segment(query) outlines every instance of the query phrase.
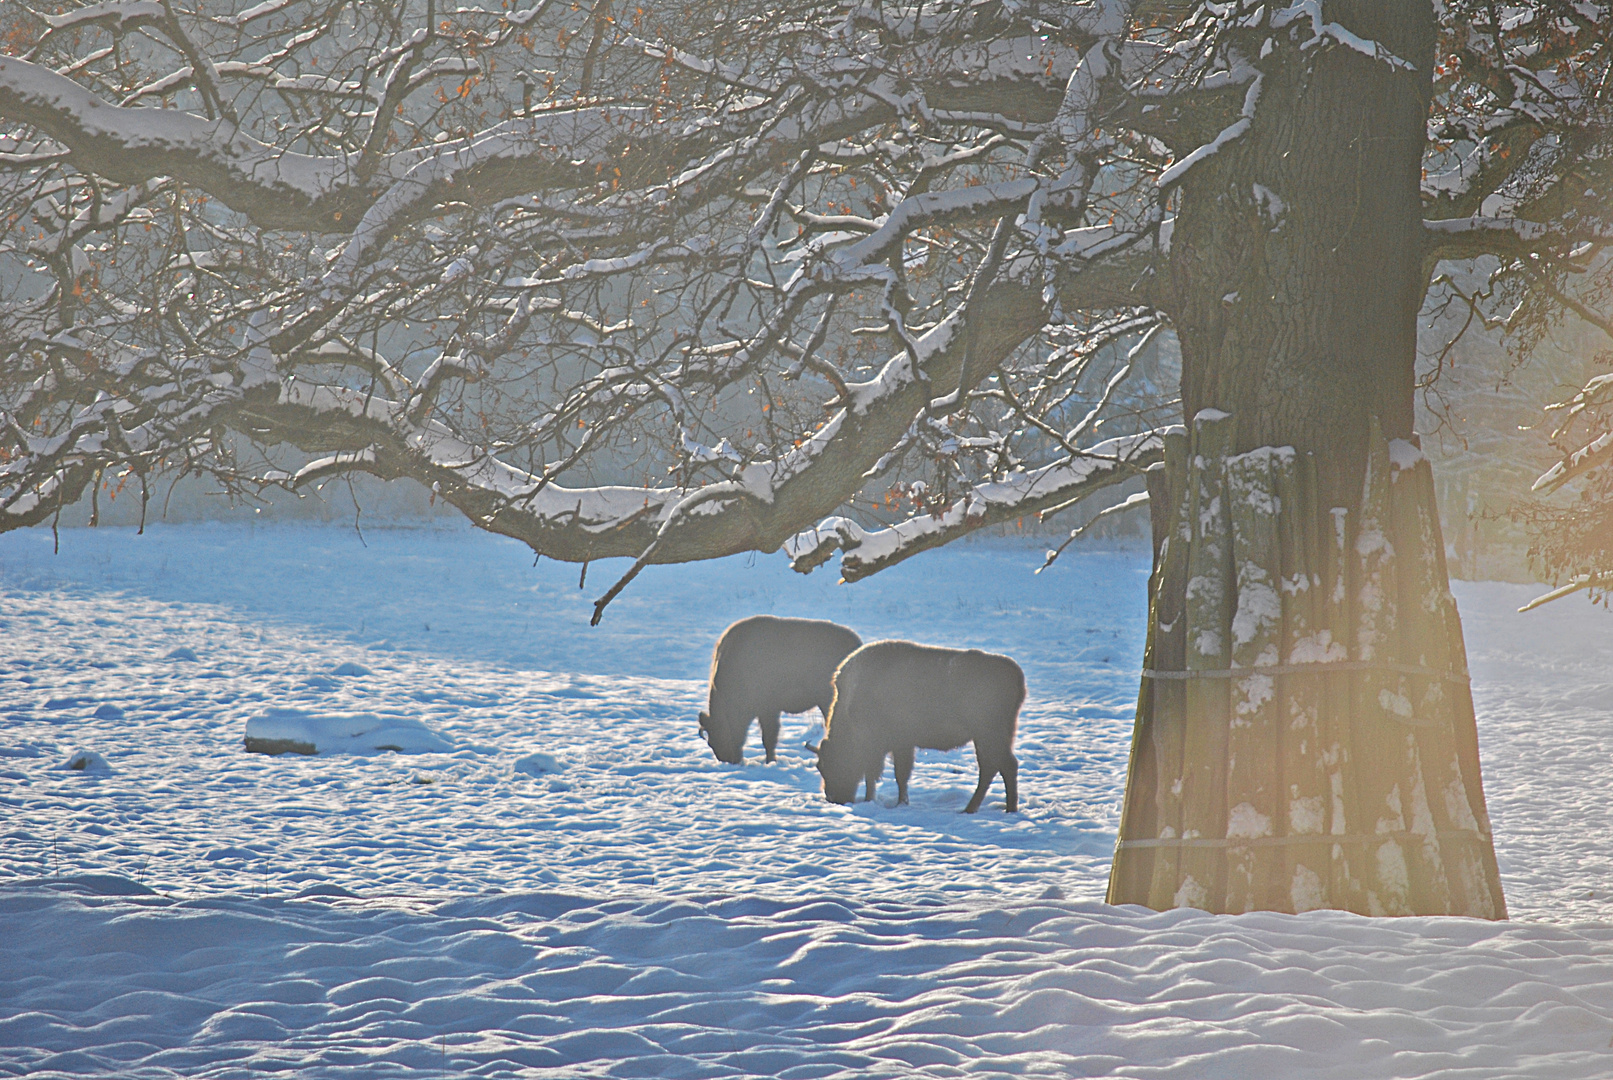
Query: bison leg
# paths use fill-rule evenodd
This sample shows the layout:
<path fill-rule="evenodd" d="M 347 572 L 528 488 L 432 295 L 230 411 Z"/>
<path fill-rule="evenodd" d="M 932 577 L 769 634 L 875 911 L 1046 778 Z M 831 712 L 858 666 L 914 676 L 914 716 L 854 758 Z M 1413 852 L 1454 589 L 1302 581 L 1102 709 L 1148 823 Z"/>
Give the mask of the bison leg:
<path fill-rule="evenodd" d="M 908 805 L 908 782 L 914 765 L 915 755 L 915 747 L 906 747 L 898 749 L 893 752 L 895 778 L 898 786 L 898 805 Z"/>
<path fill-rule="evenodd" d="M 871 761 L 865 774 L 865 796 L 864 801 L 874 801 L 877 788 L 878 781 L 883 771 L 885 759 L 885 753 L 880 753 L 876 759 Z"/>
<path fill-rule="evenodd" d="M 780 733 L 780 714 L 777 710 L 758 717 L 767 763 L 773 763 L 776 759 L 776 749 Z"/>
<path fill-rule="evenodd" d="M 1017 782 L 1018 762 L 1010 752 L 1000 770 L 1004 783 L 1006 800 L 1005 811 L 1011 813 L 1016 812 L 1018 799 Z"/>
<path fill-rule="evenodd" d="M 977 812 L 999 770 L 995 756 L 988 757 L 987 753 L 977 741 L 975 746 L 979 771 L 979 779 L 977 787 L 964 812 L 971 814 Z"/>
<path fill-rule="evenodd" d="M 996 774 L 996 769 L 988 770 L 982 764 L 978 785 L 969 802 L 964 809 L 965 813 L 972 814 L 977 812 Z"/>

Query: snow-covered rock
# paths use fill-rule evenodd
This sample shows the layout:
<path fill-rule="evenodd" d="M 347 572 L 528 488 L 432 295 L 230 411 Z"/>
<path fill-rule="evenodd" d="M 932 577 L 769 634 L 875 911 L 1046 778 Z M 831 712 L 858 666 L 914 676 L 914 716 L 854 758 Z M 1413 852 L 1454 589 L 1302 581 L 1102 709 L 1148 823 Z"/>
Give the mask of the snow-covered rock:
<path fill-rule="evenodd" d="M 564 767 L 556 757 L 540 752 L 527 755 L 514 762 L 513 769 L 516 773 L 523 773 L 531 775 L 540 775 L 556 773 L 563 771 Z"/>
<path fill-rule="evenodd" d="M 81 772 L 100 775 L 110 774 L 112 770 L 106 759 L 99 754 L 88 750 L 79 749 L 72 752 L 62 763 L 59 768 L 63 770 Z"/>
<path fill-rule="evenodd" d="M 340 886 L 329 883 L 315 883 L 301 889 L 289 898 L 295 900 L 319 900 L 357 899 L 356 894 Z"/>
<path fill-rule="evenodd" d="M 204 859 L 210 862 L 228 861 L 237 863 L 255 860 L 260 857 L 256 853 L 248 849 L 237 846 L 227 846 L 210 850 L 203 855 Z"/>
<path fill-rule="evenodd" d="M 157 895 L 154 890 L 137 881 L 119 874 L 95 873 L 66 875 L 47 879 L 48 887 L 55 891 L 85 892 L 91 895 L 113 897 L 148 896 Z"/>
<path fill-rule="evenodd" d="M 244 743 L 248 752 L 271 754 L 291 753 L 310 754 L 348 753 L 367 754 L 382 751 L 413 753 L 450 751 L 452 744 L 417 720 L 401 716 L 386 716 L 368 712 L 315 714 L 300 709 L 273 707 L 247 721 Z"/>

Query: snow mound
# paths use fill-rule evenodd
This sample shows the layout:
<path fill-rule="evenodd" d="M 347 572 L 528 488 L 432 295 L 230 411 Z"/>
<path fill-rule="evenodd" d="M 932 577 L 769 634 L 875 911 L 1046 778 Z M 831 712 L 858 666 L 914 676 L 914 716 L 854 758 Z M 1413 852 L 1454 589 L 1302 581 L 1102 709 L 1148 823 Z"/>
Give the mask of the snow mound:
<path fill-rule="evenodd" d="M 408 753 L 445 752 L 452 749 L 452 744 L 412 717 L 384 716 L 369 712 L 316 714 L 293 708 L 274 707 L 247 721 L 245 739 L 246 751 L 273 755 L 290 752 L 303 754 L 330 753 L 368 754 L 378 751 L 391 751 Z"/>
<path fill-rule="evenodd" d="M 289 899 L 300 900 L 325 899 L 333 900 L 342 899 L 357 899 L 356 894 L 340 886 L 328 883 L 315 883 L 304 888 L 292 895 Z"/>
<path fill-rule="evenodd" d="M 122 719 L 125 715 L 124 710 L 115 704 L 106 703 L 97 707 L 92 714 L 96 719 Z"/>
<path fill-rule="evenodd" d="M 562 772 L 565 767 L 554 757 L 544 753 L 533 753 L 518 759 L 513 765 L 513 770 L 517 773 L 525 773 L 531 775 L 539 775 Z"/>
<path fill-rule="evenodd" d="M 167 654 L 165 658 L 169 660 L 194 662 L 198 660 L 196 652 L 191 648 L 182 646 L 174 649 Z"/>
<path fill-rule="evenodd" d="M 110 774 L 112 770 L 106 759 L 99 754 L 88 750 L 79 749 L 75 751 L 64 760 L 60 766 L 61 770 L 76 771 L 101 775 Z"/>
<path fill-rule="evenodd" d="M 236 846 L 211 849 L 202 857 L 208 861 L 214 862 L 224 860 L 238 862 L 254 860 L 260 857 L 254 852 L 248 849 Z"/>
<path fill-rule="evenodd" d="M 336 676 L 349 677 L 368 676 L 373 674 L 372 670 L 361 664 L 349 661 L 342 663 L 333 669 L 332 674 Z"/>
<path fill-rule="evenodd" d="M 118 874 L 100 873 L 83 873 L 85 874 L 66 875 L 40 882 L 50 888 L 85 892 L 98 896 L 116 897 L 151 896 L 157 895 L 155 891 L 139 882 Z"/>

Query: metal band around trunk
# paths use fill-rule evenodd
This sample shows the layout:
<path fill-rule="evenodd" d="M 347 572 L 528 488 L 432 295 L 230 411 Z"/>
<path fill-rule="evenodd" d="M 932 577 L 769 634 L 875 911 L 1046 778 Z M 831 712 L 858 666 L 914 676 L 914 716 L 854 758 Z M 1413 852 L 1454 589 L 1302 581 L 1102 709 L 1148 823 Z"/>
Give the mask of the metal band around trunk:
<path fill-rule="evenodd" d="M 1373 834 L 1303 834 L 1242 838 L 1148 838 L 1117 841 L 1117 849 L 1171 848 L 1215 848 L 1282 847 L 1304 844 L 1355 845 L 1405 839 L 1425 842 L 1433 837 L 1442 841 L 1463 840 L 1490 843 L 1490 836 L 1471 829 L 1439 830 L 1432 834 L 1418 833 L 1402 830 Z"/>
<path fill-rule="evenodd" d="M 1142 678 L 1161 680 L 1225 679 L 1253 676 L 1277 676 L 1350 672 L 1381 671 L 1449 681 L 1462 685 L 1469 685 L 1470 679 L 1465 673 L 1436 671 L 1422 666 L 1381 661 L 1336 661 L 1316 663 L 1268 665 L 1237 668 L 1171 671 L 1144 669 L 1140 672 Z"/>

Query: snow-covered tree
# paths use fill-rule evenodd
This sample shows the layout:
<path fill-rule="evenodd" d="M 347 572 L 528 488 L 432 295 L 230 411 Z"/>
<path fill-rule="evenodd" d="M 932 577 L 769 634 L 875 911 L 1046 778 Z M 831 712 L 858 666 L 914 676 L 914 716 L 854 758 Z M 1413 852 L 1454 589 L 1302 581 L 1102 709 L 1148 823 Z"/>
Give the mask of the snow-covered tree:
<path fill-rule="evenodd" d="M 1127 27 L 1121 9 L 1086 5 L 1046 17 L 989 6 L 907 12 L 806 4 L 781 17 L 763 5 L 654 9 L 544 4 L 516 10 L 290 2 L 189 13 L 154 3 L 96 4 L 39 20 L 13 15 L 11 57 L 0 62 L 7 217 L 5 445 L 0 513 L 7 527 L 50 519 L 63 503 L 180 469 L 205 472 L 239 494 L 267 482 L 298 485 L 352 469 L 419 480 L 482 527 L 517 537 L 552 558 L 673 562 L 778 546 L 915 460 L 934 465 L 930 483 L 875 486 L 873 497 L 945 523 L 901 551 L 1057 504 L 1137 471 L 1160 453 L 1149 422 L 1120 427 L 1121 441 L 1099 440 L 1128 366 L 1164 322 L 1138 286 L 1153 238 L 1124 224 L 1079 230 L 1074 244 L 1122 256 L 1091 271 L 1057 320 L 1065 240 L 1015 223 L 1038 190 L 1035 218 L 1075 223 L 1152 178 L 1068 156 L 1105 51 L 1064 88 L 1099 38 L 1112 53 Z"/>
<path fill-rule="evenodd" d="M 1428 307 L 1469 327 L 1480 325 L 1509 339 L 1515 370 L 1497 385 L 1497 393 L 1516 392 L 1523 381 L 1547 374 L 1521 370 L 1539 353 L 1574 354 L 1600 368 L 1613 360 L 1613 270 L 1603 246 L 1613 214 L 1613 97 L 1607 49 L 1613 28 L 1606 5 L 1605 4 L 1453 5 L 1444 38 L 1452 46 L 1438 87 L 1458 92 L 1436 94 L 1435 138 L 1449 137 L 1454 124 L 1490 137 L 1452 143 L 1472 170 L 1486 156 L 1495 179 L 1474 187 L 1479 213 L 1528 223 L 1514 227 L 1520 242 L 1480 245 L 1486 258 L 1460 269 L 1442 267 L 1436 273 Z M 1519 413 L 1511 422 L 1533 425 L 1549 436 L 1561 459 L 1532 484 L 1540 500 L 1520 503 L 1521 483 L 1507 494 L 1513 517 L 1532 533 L 1531 560 L 1566 585 L 1532 602 L 1532 606 L 1585 589 L 1598 599 L 1613 580 L 1613 437 L 1613 379 L 1599 374 L 1548 410 L 1545 421 Z M 1435 364 L 1459 354 L 1460 332 L 1436 342 Z M 1528 469 L 1536 455 L 1523 452 L 1488 468 Z M 1574 493 L 1570 500 L 1545 498 L 1564 489 Z"/>
<path fill-rule="evenodd" d="M 1529 553 L 1539 566 L 1562 584 L 1529 603 L 1524 610 L 1583 591 L 1594 601 L 1606 605 L 1613 590 L 1613 374 L 1603 373 L 1592 377 L 1576 393 L 1546 409 L 1553 417 L 1552 442 L 1561 452 L 1561 459 L 1534 481 L 1533 488 L 1541 497 L 1518 508 L 1513 515 L 1531 527 L 1532 541 Z M 1568 286 L 1606 291 L 1613 282 L 1605 275 L 1602 281 L 1579 279 Z M 1613 338 L 1613 320 L 1589 318 L 1608 338 Z M 1602 349 L 1597 355 L 1598 367 L 1613 365 L 1613 351 Z M 1562 491 L 1569 497 L 1553 500 L 1547 497 Z"/>
<path fill-rule="evenodd" d="M 254 5 L 115 0 L 38 16 L 15 5 L 0 28 L 0 204 L 6 223 L 0 290 L 0 529 L 49 521 L 63 504 L 177 471 L 203 472 L 239 494 L 357 471 L 419 481 L 474 522 L 560 560 L 633 559 L 595 614 L 644 566 L 783 547 L 804 571 L 835 555 L 851 580 L 989 524 L 1053 510 L 1146 469 L 1157 554 L 1146 670 L 1112 898 L 1155 904 L 1505 914 L 1484 809 L 1460 630 L 1450 601 L 1428 467 L 1412 430 L 1418 312 L 1444 261 L 1492 254 L 1537 297 L 1596 260 L 1612 178 L 1602 154 L 1610 10 L 1588 0 L 1500 4 L 1463 0 L 979 0 L 686 4 L 539 1 L 529 7 L 273 0 Z M 1183 429 L 1128 389 L 1128 375 L 1163 332 L 1180 345 Z"/>

